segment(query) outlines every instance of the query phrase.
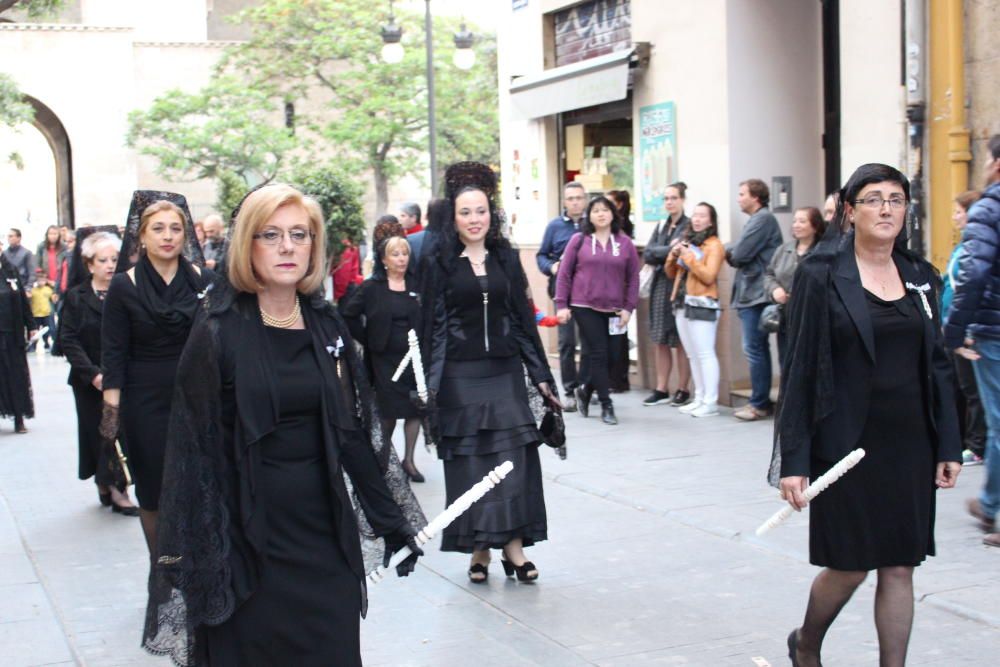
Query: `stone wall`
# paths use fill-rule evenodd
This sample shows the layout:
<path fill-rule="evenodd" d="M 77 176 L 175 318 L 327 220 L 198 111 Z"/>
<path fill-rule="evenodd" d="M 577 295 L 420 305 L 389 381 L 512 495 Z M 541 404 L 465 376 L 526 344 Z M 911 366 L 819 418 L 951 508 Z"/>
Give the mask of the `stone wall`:
<path fill-rule="evenodd" d="M 987 144 L 989 137 L 1000 132 L 1000 42 L 996 37 L 1000 32 L 1000 4 L 994 0 L 965 0 L 965 71 L 968 112 L 967 123 L 970 128 L 973 158 L 970 167 L 970 187 L 982 188 L 982 166 L 987 157 Z"/>

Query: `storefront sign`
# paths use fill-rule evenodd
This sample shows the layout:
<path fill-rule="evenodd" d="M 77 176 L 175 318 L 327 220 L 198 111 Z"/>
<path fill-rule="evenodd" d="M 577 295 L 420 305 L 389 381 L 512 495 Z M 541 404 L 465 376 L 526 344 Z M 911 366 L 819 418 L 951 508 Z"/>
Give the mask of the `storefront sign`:
<path fill-rule="evenodd" d="M 640 108 L 639 118 L 640 128 L 640 153 L 642 204 L 642 220 L 646 222 L 654 222 L 665 218 L 663 198 L 667 186 L 677 180 L 676 131 L 675 102 L 666 102 Z"/>
<path fill-rule="evenodd" d="M 512 9 L 517 10 L 522 9 L 528 6 L 528 0 L 512 0 Z"/>

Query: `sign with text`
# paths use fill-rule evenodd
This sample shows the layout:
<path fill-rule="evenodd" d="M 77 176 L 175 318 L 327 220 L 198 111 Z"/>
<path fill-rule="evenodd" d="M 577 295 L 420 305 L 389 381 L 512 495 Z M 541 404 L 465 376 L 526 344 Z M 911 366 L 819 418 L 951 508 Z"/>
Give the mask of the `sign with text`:
<path fill-rule="evenodd" d="M 674 102 L 665 102 L 659 104 L 641 107 L 639 112 L 640 134 L 640 160 L 642 199 L 642 220 L 646 222 L 655 222 L 665 218 L 663 202 L 666 187 L 677 180 L 676 131 L 676 114 Z"/>

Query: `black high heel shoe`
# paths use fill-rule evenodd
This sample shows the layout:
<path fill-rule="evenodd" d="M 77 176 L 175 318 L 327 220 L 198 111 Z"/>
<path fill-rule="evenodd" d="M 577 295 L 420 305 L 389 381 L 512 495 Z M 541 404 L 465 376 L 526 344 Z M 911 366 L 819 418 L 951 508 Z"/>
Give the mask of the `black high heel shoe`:
<path fill-rule="evenodd" d="M 15 433 L 20 434 L 25 434 L 28 432 L 25 425 L 23 417 L 15 417 L 14 423 L 14 427 Z"/>
<path fill-rule="evenodd" d="M 410 480 L 415 483 L 425 483 L 425 478 L 415 467 L 412 463 L 408 465 L 405 461 L 401 464 L 405 473 Z"/>
<path fill-rule="evenodd" d="M 536 566 L 530 561 L 525 561 L 522 565 L 517 566 L 507 560 L 505 554 L 500 560 L 507 578 L 516 575 L 517 580 L 521 582 L 532 582 L 538 579 L 539 573 Z"/>
<path fill-rule="evenodd" d="M 468 571 L 468 576 L 471 583 L 480 584 L 485 583 L 488 578 L 488 566 L 480 563 L 476 563 L 471 565 Z M 481 575 L 483 576 L 479 578 L 473 575 Z"/>
<path fill-rule="evenodd" d="M 135 516 L 139 516 L 139 508 L 135 506 L 123 506 L 111 501 L 111 507 L 112 513 L 116 513 L 131 517 Z"/>
<path fill-rule="evenodd" d="M 799 663 L 797 659 L 798 639 L 798 634 L 799 628 L 797 628 L 792 630 L 788 637 L 787 642 L 789 654 L 788 654 L 792 664 L 792 667 L 799 667 Z M 823 666 L 817 655 L 817 664 L 821 667 Z"/>
<path fill-rule="evenodd" d="M 101 505 L 107 507 L 112 505 L 111 495 L 110 491 L 103 493 L 98 489 L 99 496 L 99 500 Z"/>

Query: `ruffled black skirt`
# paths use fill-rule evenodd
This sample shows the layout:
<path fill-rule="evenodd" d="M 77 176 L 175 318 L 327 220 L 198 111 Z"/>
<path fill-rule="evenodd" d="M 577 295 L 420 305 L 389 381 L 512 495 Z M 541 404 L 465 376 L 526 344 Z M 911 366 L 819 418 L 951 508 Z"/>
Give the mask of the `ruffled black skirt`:
<path fill-rule="evenodd" d="M 529 404 L 523 368 L 518 357 L 504 359 L 448 362 L 444 370 L 438 401 L 442 440 L 437 452 L 444 461 L 446 503 L 450 504 L 498 465 L 509 459 L 515 467 L 505 479 L 443 532 L 441 550 L 470 553 L 474 550 L 500 548 L 515 538 L 522 538 L 525 547 L 547 538 L 547 523 L 538 448 L 541 439 Z"/>

